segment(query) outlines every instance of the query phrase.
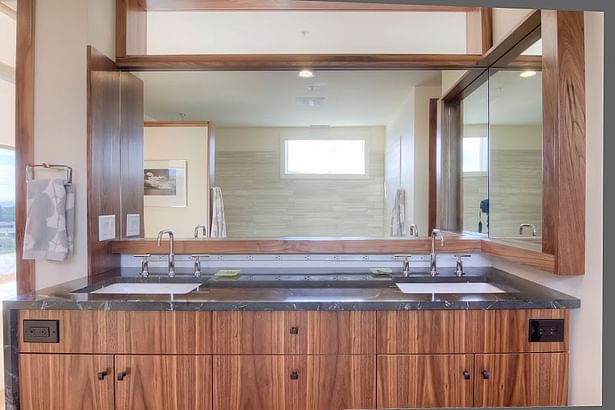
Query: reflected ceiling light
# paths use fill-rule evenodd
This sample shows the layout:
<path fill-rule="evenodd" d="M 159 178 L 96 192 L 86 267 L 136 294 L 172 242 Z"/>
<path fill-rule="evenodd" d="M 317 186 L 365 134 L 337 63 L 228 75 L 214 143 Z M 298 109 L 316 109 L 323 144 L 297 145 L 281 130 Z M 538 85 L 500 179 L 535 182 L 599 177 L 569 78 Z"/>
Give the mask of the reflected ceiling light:
<path fill-rule="evenodd" d="M 536 71 L 530 70 L 525 70 L 527 71 L 523 71 L 520 73 L 520 77 L 525 78 L 527 78 L 535 76 L 537 73 Z"/>
<path fill-rule="evenodd" d="M 298 75 L 302 78 L 313 78 L 314 76 L 314 72 L 311 70 L 308 69 L 304 69 L 300 71 Z"/>

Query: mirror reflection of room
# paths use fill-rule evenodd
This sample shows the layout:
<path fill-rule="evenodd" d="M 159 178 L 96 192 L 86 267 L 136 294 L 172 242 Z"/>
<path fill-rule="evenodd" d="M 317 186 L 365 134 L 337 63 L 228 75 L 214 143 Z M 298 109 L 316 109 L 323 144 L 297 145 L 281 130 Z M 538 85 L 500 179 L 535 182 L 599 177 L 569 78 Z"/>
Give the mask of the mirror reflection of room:
<path fill-rule="evenodd" d="M 225 234 L 217 237 L 242 238 L 306 237 L 405 237 L 428 234 L 429 99 L 441 96 L 441 71 L 395 70 L 391 71 L 323 71 L 302 73 L 288 72 L 144 72 L 136 73 L 144 82 L 146 131 L 145 136 L 145 169 L 150 171 L 150 183 L 185 173 L 185 178 L 173 179 L 174 190 L 163 192 L 145 186 L 145 237 L 154 237 L 160 229 L 172 228 L 178 237 L 192 237 L 195 225 L 206 224 L 209 236 L 213 224 L 224 224 Z M 222 194 L 219 203 L 210 197 L 214 186 Z M 171 165 L 179 161 L 185 168 L 174 169 Z M 208 158 L 212 162 L 213 172 L 209 175 Z M 189 125 L 204 123 L 200 129 Z"/>

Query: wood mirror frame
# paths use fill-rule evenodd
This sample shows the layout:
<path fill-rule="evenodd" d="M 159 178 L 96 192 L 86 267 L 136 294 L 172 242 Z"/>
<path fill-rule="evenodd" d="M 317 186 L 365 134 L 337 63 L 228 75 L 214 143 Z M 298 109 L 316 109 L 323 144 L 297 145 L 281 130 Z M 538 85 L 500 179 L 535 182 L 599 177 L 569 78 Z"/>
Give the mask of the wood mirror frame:
<path fill-rule="evenodd" d="M 166 1 L 118 0 L 117 70 L 234 70 L 241 69 L 264 70 L 293 70 L 308 65 L 316 69 L 384 69 L 388 68 L 463 69 L 486 69 L 500 59 L 522 47 L 533 34 L 543 37 L 543 82 L 545 107 L 555 108 L 543 111 L 544 143 L 544 227 L 542 252 L 525 249 L 469 235 L 448 234 L 451 238 L 443 252 L 483 252 L 560 275 L 584 274 L 584 221 L 585 129 L 583 13 L 545 10 L 533 12 L 497 45 L 490 47 L 491 19 L 489 9 L 475 7 L 480 36 L 481 53 L 462 55 L 222 55 L 158 56 L 145 54 L 145 13 L 149 7 L 163 7 Z M 233 253 L 237 254 L 308 253 L 371 253 L 426 252 L 429 248 L 429 239 L 315 238 L 180 240 L 176 247 L 178 253 Z M 457 169 L 441 162 L 438 166 L 438 199 L 437 220 L 442 228 L 452 231 L 459 230 L 459 200 L 459 188 L 444 190 L 442 182 Z M 439 150 L 452 132 L 456 116 L 455 98 L 469 92 L 481 70 L 472 70 L 458 82 L 441 101 L 442 122 L 438 137 Z M 111 243 L 111 253 L 159 253 L 151 240 L 117 240 Z M 514 66 L 527 67 L 538 63 L 535 57 L 518 57 L 511 62 Z M 262 9 L 273 2 L 255 0 L 244 2 L 248 10 Z M 203 9 L 204 1 L 185 1 L 173 3 L 191 9 Z"/>

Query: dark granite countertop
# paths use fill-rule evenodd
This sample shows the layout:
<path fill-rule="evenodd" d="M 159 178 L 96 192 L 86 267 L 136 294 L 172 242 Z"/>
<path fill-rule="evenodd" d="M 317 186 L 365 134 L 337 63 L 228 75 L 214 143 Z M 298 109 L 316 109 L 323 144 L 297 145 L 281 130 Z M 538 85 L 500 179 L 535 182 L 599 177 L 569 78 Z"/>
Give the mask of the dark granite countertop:
<path fill-rule="evenodd" d="M 578 308 L 581 300 L 493 268 L 468 268 L 464 278 L 455 278 L 452 268 L 442 268 L 439 276 L 433 279 L 424 274 L 416 274 L 408 278 L 385 276 L 373 276 L 364 270 L 339 273 L 331 272 L 313 272 L 281 274 L 243 273 L 237 278 L 217 278 L 205 273 L 200 279 L 187 275 L 179 275 L 172 279 L 162 276 L 139 277 L 135 268 L 107 272 L 93 279 L 83 278 L 38 291 L 33 295 L 19 296 L 3 301 L 3 309 L 110 310 L 422 310 L 453 309 L 546 309 Z M 200 287 L 191 293 L 179 295 L 149 295 L 143 294 L 126 295 L 92 294 L 88 292 L 116 282 L 174 282 L 203 283 Z M 415 282 L 433 281 L 440 282 L 487 282 L 504 289 L 507 293 L 474 294 L 403 294 L 394 283 L 397 282 Z"/>

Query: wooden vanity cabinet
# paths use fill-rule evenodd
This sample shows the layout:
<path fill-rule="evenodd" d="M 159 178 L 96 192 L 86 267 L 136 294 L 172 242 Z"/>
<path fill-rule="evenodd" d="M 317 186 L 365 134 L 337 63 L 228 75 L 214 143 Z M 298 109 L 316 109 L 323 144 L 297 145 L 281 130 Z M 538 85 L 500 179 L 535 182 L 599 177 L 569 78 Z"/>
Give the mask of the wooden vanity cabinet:
<path fill-rule="evenodd" d="M 55 354 L 21 354 L 19 360 L 20 394 L 20 409 L 25 410 L 114 410 L 114 370 L 113 355 L 77 355 Z"/>
<path fill-rule="evenodd" d="M 317 410 L 364 408 L 563 406 L 568 402 L 568 311 L 559 309 L 532 310 L 334 311 L 323 312 L 311 311 L 130 312 L 106 311 L 20 311 L 18 332 L 23 332 L 23 320 L 58 320 L 59 343 L 31 343 L 19 338 L 19 381 L 21 409 L 184 410 L 200 409 L 213 410 L 270 409 Z M 529 340 L 530 321 L 536 318 L 558 328 L 558 340 L 535 342 Z"/>

